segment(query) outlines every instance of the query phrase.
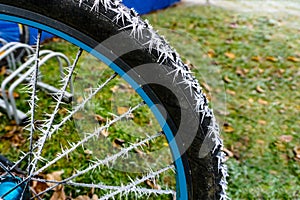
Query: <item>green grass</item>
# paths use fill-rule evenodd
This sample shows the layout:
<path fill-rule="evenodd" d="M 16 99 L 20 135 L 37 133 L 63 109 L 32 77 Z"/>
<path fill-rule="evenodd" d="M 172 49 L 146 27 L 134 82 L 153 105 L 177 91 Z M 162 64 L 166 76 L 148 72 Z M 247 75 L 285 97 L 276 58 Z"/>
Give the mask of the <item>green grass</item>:
<path fill-rule="evenodd" d="M 300 37 L 299 28 L 288 26 L 292 23 L 300 22 L 298 17 L 286 15 L 275 15 L 256 13 L 241 13 L 211 6 L 198 6 L 186 7 L 180 6 L 149 15 L 145 17 L 162 33 L 186 60 L 191 60 L 194 66 L 192 70 L 208 92 L 215 111 L 221 124 L 225 124 L 222 135 L 226 149 L 233 153 L 233 157 L 228 158 L 229 176 L 228 194 L 233 199 L 300 199 L 300 161 L 296 159 L 293 149 L 300 145 L 300 125 L 299 113 L 300 93 L 299 89 L 300 83 L 299 79 L 300 55 Z M 281 138 L 282 134 L 292 137 L 291 141 L 285 141 Z M 208 73 L 210 69 L 214 71 L 213 75 Z"/>

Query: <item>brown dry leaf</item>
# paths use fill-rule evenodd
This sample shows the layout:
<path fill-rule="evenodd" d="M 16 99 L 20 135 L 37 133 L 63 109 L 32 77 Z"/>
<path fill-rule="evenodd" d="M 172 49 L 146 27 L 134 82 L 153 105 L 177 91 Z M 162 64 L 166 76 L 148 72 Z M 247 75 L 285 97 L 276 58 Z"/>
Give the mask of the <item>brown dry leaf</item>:
<path fill-rule="evenodd" d="M 113 147 L 118 148 L 120 148 L 124 146 L 125 141 L 121 139 L 116 138 L 113 142 Z"/>
<path fill-rule="evenodd" d="M 204 82 L 202 82 L 201 85 L 207 92 L 210 92 L 211 90 L 210 86 L 206 83 Z"/>
<path fill-rule="evenodd" d="M 155 189 L 160 190 L 161 188 L 160 184 L 159 186 L 155 181 L 150 180 L 146 180 L 146 184 L 149 186 L 153 189 Z"/>
<path fill-rule="evenodd" d="M 90 196 L 85 195 L 81 195 L 77 197 L 73 200 L 92 200 L 88 197 Z"/>
<path fill-rule="evenodd" d="M 264 73 L 264 69 L 258 68 L 258 72 L 259 74 L 263 74 Z"/>
<path fill-rule="evenodd" d="M 104 137 L 108 137 L 109 135 L 109 133 L 107 129 L 105 129 L 100 132 L 102 136 L 103 135 Z"/>
<path fill-rule="evenodd" d="M 215 55 L 215 51 L 213 49 L 209 49 L 207 53 L 210 58 L 213 58 Z"/>
<path fill-rule="evenodd" d="M 76 101 L 78 103 L 82 103 L 84 100 L 85 99 L 81 96 L 77 98 Z"/>
<path fill-rule="evenodd" d="M 133 150 L 141 157 L 142 157 L 146 154 L 144 152 L 136 148 Z"/>
<path fill-rule="evenodd" d="M 98 200 L 100 198 L 95 194 L 93 194 L 92 199 L 93 200 Z"/>
<path fill-rule="evenodd" d="M 61 181 L 62 180 L 61 175 L 65 172 L 62 170 L 58 171 L 55 171 L 51 173 L 46 175 L 46 180 L 50 180 Z M 49 183 L 47 184 L 52 184 L 50 183 Z"/>
<path fill-rule="evenodd" d="M 265 91 L 262 87 L 258 85 L 256 88 L 256 91 L 260 93 L 265 93 Z"/>
<path fill-rule="evenodd" d="M 300 161 L 300 147 L 295 147 L 293 150 L 293 151 L 295 155 L 295 159 L 299 161 Z"/>
<path fill-rule="evenodd" d="M 68 113 L 68 110 L 65 108 L 63 108 L 58 111 L 58 112 L 60 115 L 64 115 Z"/>
<path fill-rule="evenodd" d="M 85 148 L 84 153 L 88 155 L 92 155 L 93 153 L 94 152 L 88 149 L 86 149 Z"/>
<path fill-rule="evenodd" d="M 117 112 L 120 116 L 121 115 L 127 112 L 129 109 L 128 107 L 119 107 L 117 108 Z"/>
<path fill-rule="evenodd" d="M 224 76 L 223 80 L 227 83 L 231 83 L 232 81 L 228 76 Z"/>
<path fill-rule="evenodd" d="M 260 145 L 264 145 L 265 143 L 265 141 L 263 140 L 258 140 L 260 139 L 256 140 L 256 143 Z"/>
<path fill-rule="evenodd" d="M 264 120 L 258 120 L 258 123 L 261 125 L 266 125 L 268 123 Z"/>
<path fill-rule="evenodd" d="M 49 186 L 45 183 L 43 183 L 39 181 L 32 181 L 32 185 L 31 187 L 37 194 L 47 189 L 48 187 Z"/>
<path fill-rule="evenodd" d="M 290 56 L 286 59 L 289 61 L 294 62 L 300 62 L 300 59 L 296 57 Z"/>
<path fill-rule="evenodd" d="M 245 77 L 246 75 L 249 71 L 250 70 L 246 69 L 237 68 L 236 70 L 236 74 L 241 77 Z"/>
<path fill-rule="evenodd" d="M 234 132 L 234 128 L 228 124 L 224 124 L 223 129 L 225 133 L 230 133 Z"/>
<path fill-rule="evenodd" d="M 232 90 L 227 89 L 226 92 L 228 94 L 234 96 L 236 95 L 236 92 Z"/>
<path fill-rule="evenodd" d="M 19 147 L 26 143 L 26 139 L 23 135 L 23 128 L 18 126 L 6 126 L 5 129 L 7 131 L 9 131 L 0 138 L 2 138 L 8 140 L 10 140 L 11 144 L 15 147 Z"/>
<path fill-rule="evenodd" d="M 254 100 L 251 98 L 249 98 L 248 101 L 250 104 L 254 103 Z"/>
<path fill-rule="evenodd" d="M 66 199 L 66 195 L 64 191 L 64 188 L 61 184 L 60 186 L 62 187 L 57 186 L 59 187 L 56 187 L 55 191 L 50 199 L 51 200 L 64 200 Z"/>
<path fill-rule="evenodd" d="M 261 61 L 261 57 L 259 56 L 254 56 L 250 59 L 253 61 L 260 62 Z"/>
<path fill-rule="evenodd" d="M 267 58 L 266 56 L 266 60 L 272 62 L 277 62 L 279 60 L 277 58 L 272 56 L 268 56 Z"/>
<path fill-rule="evenodd" d="M 85 118 L 83 113 L 82 112 L 78 112 L 74 114 L 73 117 L 74 119 L 79 120 L 83 120 Z"/>
<path fill-rule="evenodd" d="M 94 117 L 97 122 L 101 123 L 105 123 L 107 120 L 103 117 L 97 114 L 95 114 Z"/>
<path fill-rule="evenodd" d="M 293 136 L 291 135 L 281 135 L 279 138 L 280 141 L 288 143 L 292 141 L 293 140 Z"/>
<path fill-rule="evenodd" d="M 268 105 L 269 104 L 268 101 L 262 99 L 258 99 L 258 103 L 262 105 Z"/>
<path fill-rule="evenodd" d="M 230 59 L 235 59 L 236 55 L 235 57 L 235 54 L 228 52 L 226 52 L 225 55 L 227 57 Z"/>
<path fill-rule="evenodd" d="M 233 157 L 234 155 L 234 153 L 226 148 L 223 148 L 222 150 L 226 155 L 228 157 Z"/>
<path fill-rule="evenodd" d="M 2 76 L 6 74 L 6 67 L 4 66 L 2 66 L 0 70 L 0 75 Z"/>

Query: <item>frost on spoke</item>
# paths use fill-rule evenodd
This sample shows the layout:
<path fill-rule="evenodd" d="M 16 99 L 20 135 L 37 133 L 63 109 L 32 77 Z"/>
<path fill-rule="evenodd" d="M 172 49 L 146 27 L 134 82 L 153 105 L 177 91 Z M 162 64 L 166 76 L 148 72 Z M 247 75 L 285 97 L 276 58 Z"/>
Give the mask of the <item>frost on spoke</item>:
<path fill-rule="evenodd" d="M 82 170 L 78 170 L 76 173 L 69 177 L 63 180 L 56 183 L 52 186 L 48 188 L 44 191 L 38 194 L 39 195 L 51 190 L 57 186 L 61 184 L 65 184 L 76 178 L 89 172 L 94 170 L 100 166 L 108 165 L 109 163 L 113 163 L 114 161 L 122 156 L 127 154 L 130 151 L 145 144 L 150 141 L 162 135 L 162 133 L 158 133 L 143 140 L 126 148 L 123 149 L 117 153 L 104 159 L 100 160 L 96 160 L 91 163 L 86 169 Z M 39 174 L 50 166 L 52 165 L 58 160 L 64 156 L 67 155 L 79 146 L 81 146 L 82 142 L 80 141 L 79 143 L 75 144 L 71 144 L 72 147 L 69 149 L 67 149 L 55 159 L 46 164 L 46 165 L 35 172 L 34 175 L 38 175 Z M 154 177 L 159 174 L 166 170 L 161 171 L 160 169 L 159 173 L 151 173 L 155 175 L 153 175 L 144 180 Z M 94 134 L 98 135 L 100 131 L 98 131 L 94 133 Z M 92 134 L 89 137 L 95 136 Z M 174 166 L 167 168 L 169 169 L 173 167 Z M 84 139 L 87 140 L 87 138 Z"/>
<path fill-rule="evenodd" d="M 144 182 L 149 179 L 154 178 L 158 176 L 162 173 L 174 168 L 173 164 L 157 171 L 153 172 L 151 172 L 143 177 L 139 179 L 133 180 L 132 183 L 128 184 L 129 185 L 124 186 L 120 189 L 115 191 L 100 198 L 100 200 L 106 200 L 112 198 L 116 195 L 120 194 L 121 192 L 124 196 L 125 195 L 131 192 L 132 192 L 136 193 L 137 197 L 139 195 L 144 195 L 148 193 L 144 193 L 142 192 L 147 192 L 147 190 L 135 190 L 139 187 L 136 186 Z M 174 196 L 175 192 L 173 192 L 170 191 Z M 138 193 L 141 192 L 143 193 Z"/>

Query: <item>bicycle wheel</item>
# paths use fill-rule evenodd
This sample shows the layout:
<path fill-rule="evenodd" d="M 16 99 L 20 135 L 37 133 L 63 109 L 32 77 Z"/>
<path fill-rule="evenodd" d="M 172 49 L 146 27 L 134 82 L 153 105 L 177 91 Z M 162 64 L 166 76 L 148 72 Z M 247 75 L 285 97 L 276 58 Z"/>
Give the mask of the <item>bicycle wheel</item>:
<path fill-rule="evenodd" d="M 217 124 L 203 92 L 195 78 L 191 74 L 187 66 L 183 64 L 178 55 L 152 28 L 148 23 L 141 20 L 133 10 L 129 10 L 117 1 L 104 0 L 98 1 L 68 0 L 40 1 L 28 0 L 12 1 L 0 0 L 0 19 L 24 24 L 39 29 L 35 58 L 35 64 L 32 68 L 32 77 L 27 89 L 29 101 L 29 106 L 22 105 L 29 111 L 28 139 L 28 152 L 9 166 L 2 166 L 4 179 L 13 176 L 15 184 L 2 195 L 4 199 L 21 188 L 23 197 L 31 189 L 31 196 L 40 197 L 47 192 L 54 193 L 58 190 L 58 186 L 95 188 L 101 190 L 97 194 L 103 199 L 108 199 L 120 194 L 121 199 L 126 197 L 131 198 L 143 195 L 162 195 L 162 199 L 175 196 L 179 199 L 226 199 L 226 167 L 223 163 L 222 142 L 220 138 Z M 112 142 L 115 147 L 122 147 L 120 151 L 102 159 L 94 159 L 92 163 L 87 161 L 78 172 L 71 171 L 63 180 L 48 180 L 41 175 L 50 166 L 54 164 L 53 171 L 60 167 L 54 163 L 63 158 L 70 158 L 68 153 L 73 152 L 91 138 L 100 137 L 102 131 L 110 131 L 113 124 L 126 118 L 128 123 L 129 118 L 142 117 L 151 118 L 149 114 L 145 114 L 142 101 L 146 103 L 157 120 L 161 128 L 160 132 L 138 140 L 135 144 L 125 139 L 114 138 Z M 53 99 L 54 105 L 38 106 L 41 99 L 46 98 L 37 88 L 39 70 L 40 53 L 41 49 L 40 38 L 42 31 L 51 33 L 71 43 L 79 48 L 77 55 L 71 66 L 67 67 L 66 74 L 63 78 L 61 89 L 55 94 Z M 166 137 L 173 161 L 166 166 L 160 166 L 159 154 L 165 155 L 159 149 L 156 155 L 155 167 L 151 165 L 147 175 L 137 175 L 132 178 L 127 179 L 128 183 L 115 186 L 94 183 L 95 177 L 91 177 L 90 170 L 96 176 L 106 173 L 112 176 L 119 175 L 115 170 L 109 173 L 102 169 L 96 170 L 101 164 L 111 168 L 118 157 L 126 155 L 132 151 L 139 156 L 136 162 L 143 161 L 135 166 L 147 161 L 140 158 L 141 151 L 139 147 L 156 149 L 151 144 L 156 142 L 160 148 L 164 141 L 158 137 Z M 97 110 L 105 100 L 91 100 L 118 75 L 132 86 L 141 98 L 142 102 L 126 110 L 121 106 L 116 108 L 120 116 L 99 112 L 111 120 L 98 120 L 99 123 L 91 127 L 86 110 Z M 104 72 L 102 67 L 94 67 L 94 58 L 88 58 L 89 67 L 82 67 L 77 72 L 75 69 L 82 58 L 87 52 L 110 67 L 116 73 L 109 76 Z M 158 175 L 174 168 L 176 186 L 166 186 L 162 189 L 154 184 Z M 55 141 L 54 133 L 64 135 L 69 138 L 75 129 L 79 132 L 85 132 L 78 142 L 71 143 L 65 148 L 60 140 Z M 68 89 L 69 84 L 79 82 L 75 88 L 82 90 L 73 92 L 73 101 L 69 104 L 63 102 L 63 98 Z M 46 142 L 51 141 L 49 137 L 62 146 L 62 150 L 54 156 Z M 46 183 L 47 187 L 42 192 L 34 191 L 33 181 Z M 27 169 L 23 175 L 13 172 L 17 163 Z M 60 80 L 53 78 L 60 73 L 52 72 L 51 67 L 47 67 L 50 75 L 49 80 L 56 83 Z M 91 86 L 89 92 L 83 86 L 93 79 L 97 79 L 96 84 Z M 116 170 L 130 170 L 131 166 L 123 162 Z M 86 172 L 90 180 L 86 176 L 82 179 L 85 183 L 73 181 Z M 73 160 L 70 165 L 76 166 L 76 163 L 84 163 L 84 161 Z M 61 118 L 59 113 L 64 105 L 66 111 Z M 99 145 L 99 141 L 92 141 L 90 148 Z M 68 123 L 74 123 L 65 129 L 61 127 Z M 79 149 L 76 155 L 85 154 Z M 118 101 L 118 97 L 108 99 Z M 125 129 L 129 129 L 121 126 L 121 133 Z M 77 80 L 88 80 L 87 83 Z M 51 159 L 46 156 L 52 153 Z M 135 113 L 141 108 L 141 113 Z M 72 194 L 77 192 L 70 189 Z M 52 112 L 48 114 L 48 107 Z M 109 181 L 115 183 L 116 179 Z M 101 71 L 101 76 L 96 72 Z M 74 159 L 83 158 L 79 156 Z M 83 73 L 85 78 L 81 77 Z M 150 189 L 146 187 L 151 185 Z"/>

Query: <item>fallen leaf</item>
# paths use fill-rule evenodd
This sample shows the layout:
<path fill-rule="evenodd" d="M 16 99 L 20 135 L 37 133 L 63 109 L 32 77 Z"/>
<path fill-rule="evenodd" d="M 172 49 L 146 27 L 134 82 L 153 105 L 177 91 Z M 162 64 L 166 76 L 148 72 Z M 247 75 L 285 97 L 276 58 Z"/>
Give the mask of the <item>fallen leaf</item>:
<path fill-rule="evenodd" d="M 116 148 L 119 148 L 124 146 L 125 141 L 121 139 L 116 138 L 113 142 L 113 146 Z"/>
<path fill-rule="evenodd" d="M 76 99 L 77 103 L 82 103 L 84 100 L 85 99 L 81 96 Z"/>
<path fill-rule="evenodd" d="M 207 92 L 210 92 L 211 90 L 210 86 L 206 83 L 204 82 L 202 82 L 201 85 Z"/>
<path fill-rule="evenodd" d="M 231 83 L 232 81 L 228 76 L 224 76 L 223 80 L 227 83 Z"/>
<path fill-rule="evenodd" d="M 234 128 L 228 124 L 226 122 L 223 127 L 224 132 L 226 133 L 230 133 L 234 132 Z"/>
<path fill-rule="evenodd" d="M 51 200 L 64 200 L 66 199 L 66 195 L 64 191 L 64 188 L 61 184 L 60 186 L 62 187 L 56 187 L 55 191 L 50 199 Z"/>
<path fill-rule="evenodd" d="M 58 111 L 58 112 L 60 115 L 64 115 L 68 113 L 68 110 L 65 108 L 63 108 Z"/>
<path fill-rule="evenodd" d="M 141 157 L 143 157 L 145 154 L 146 153 L 136 148 L 133 150 Z"/>
<path fill-rule="evenodd" d="M 95 115 L 94 116 L 95 120 L 101 124 L 101 123 L 105 123 L 107 120 L 103 117 L 97 114 Z"/>
<path fill-rule="evenodd" d="M 256 91 L 260 93 L 265 93 L 265 91 L 262 87 L 258 85 L 256 88 Z"/>
<path fill-rule="evenodd" d="M 300 147 L 295 147 L 293 150 L 293 151 L 295 155 L 295 159 L 299 161 L 300 161 Z"/>
<path fill-rule="evenodd" d="M 222 150 L 226 155 L 226 157 L 233 157 L 234 155 L 234 153 L 226 148 L 223 148 Z"/>
<path fill-rule="evenodd" d="M 250 59 L 253 61 L 260 62 L 261 61 L 261 57 L 259 56 L 254 56 Z"/>
<path fill-rule="evenodd" d="M 232 90 L 227 89 L 226 92 L 226 93 L 231 95 L 234 96 L 236 95 L 236 92 Z"/>
<path fill-rule="evenodd" d="M 254 100 L 251 98 L 249 98 L 248 101 L 250 104 L 254 103 Z"/>
<path fill-rule="evenodd" d="M 92 200 L 88 197 L 90 196 L 84 195 L 85 196 L 81 195 L 77 197 L 73 200 Z"/>
<path fill-rule="evenodd" d="M 92 199 L 93 200 L 98 200 L 99 199 L 97 195 L 95 194 L 93 194 Z"/>
<path fill-rule="evenodd" d="M 6 74 L 6 67 L 4 66 L 2 66 L 0 70 L 0 75 L 2 76 Z"/>
<path fill-rule="evenodd" d="M 276 62 L 278 61 L 278 59 L 272 56 L 270 56 L 266 57 L 266 59 L 267 61 Z"/>
<path fill-rule="evenodd" d="M 259 74 L 263 74 L 264 73 L 264 69 L 258 68 L 258 72 Z"/>
<path fill-rule="evenodd" d="M 209 49 L 207 53 L 210 58 L 213 58 L 215 55 L 215 51 L 213 49 Z"/>
<path fill-rule="evenodd" d="M 124 114 L 125 113 L 130 109 L 126 107 L 118 107 L 117 109 L 117 113 L 120 115 Z"/>
<path fill-rule="evenodd" d="M 268 105 L 269 104 L 268 101 L 262 99 L 258 99 L 258 103 L 262 105 Z"/>
<path fill-rule="evenodd" d="M 64 186 L 62 185 L 59 185 L 54 188 L 54 192 L 50 200 L 65 200 L 66 198 L 66 196 L 64 190 Z M 51 173 L 46 175 L 46 180 L 62 181 L 61 175 L 65 172 L 62 170 L 58 171 L 55 171 Z M 48 181 L 47 185 L 50 187 L 55 185 L 55 183 L 49 183 Z"/>
<path fill-rule="evenodd" d="M 104 137 L 108 137 L 109 135 L 109 133 L 107 129 L 105 129 L 100 132 L 102 136 L 103 135 Z"/>
<path fill-rule="evenodd" d="M 286 59 L 289 61 L 294 62 L 300 62 L 300 59 L 296 57 L 290 56 Z"/>
<path fill-rule="evenodd" d="M 250 70 L 246 69 L 237 68 L 236 70 L 236 74 L 241 77 L 245 77 L 246 75 L 249 71 Z"/>
<path fill-rule="evenodd" d="M 280 141 L 288 143 L 292 141 L 293 140 L 293 136 L 291 135 L 281 135 L 279 138 Z"/>
<path fill-rule="evenodd" d="M 90 155 L 94 154 L 92 153 L 94 152 L 88 149 L 87 149 L 83 151 L 85 152 L 83 153 Z"/>
<path fill-rule="evenodd" d="M 265 141 L 263 140 L 258 140 L 260 139 L 256 140 L 256 143 L 260 145 L 264 145 L 265 143 Z"/>
<path fill-rule="evenodd" d="M 157 181 L 153 181 L 148 179 L 147 181 L 146 179 L 146 184 L 152 188 L 153 189 L 155 189 L 160 190 L 161 188 L 162 187 L 155 182 Z"/>
<path fill-rule="evenodd" d="M 261 125 L 266 125 L 268 123 L 264 120 L 258 120 L 258 123 Z"/>
<path fill-rule="evenodd" d="M 49 180 L 61 181 L 62 180 L 61 175 L 65 172 L 62 170 L 58 171 L 55 171 L 51 173 L 46 175 L 46 179 Z M 51 184 L 50 182 L 49 184 Z"/>
<path fill-rule="evenodd" d="M 37 194 L 45 190 L 49 187 L 47 184 L 48 183 L 44 183 L 39 181 L 32 181 L 31 189 L 33 189 Z"/>
<path fill-rule="evenodd" d="M 81 112 L 76 112 L 73 116 L 74 119 L 79 120 L 83 120 L 85 118 L 83 113 Z"/>
<path fill-rule="evenodd" d="M 230 59 L 235 59 L 236 55 L 235 57 L 235 54 L 228 52 L 226 52 L 225 55 L 227 57 Z"/>

